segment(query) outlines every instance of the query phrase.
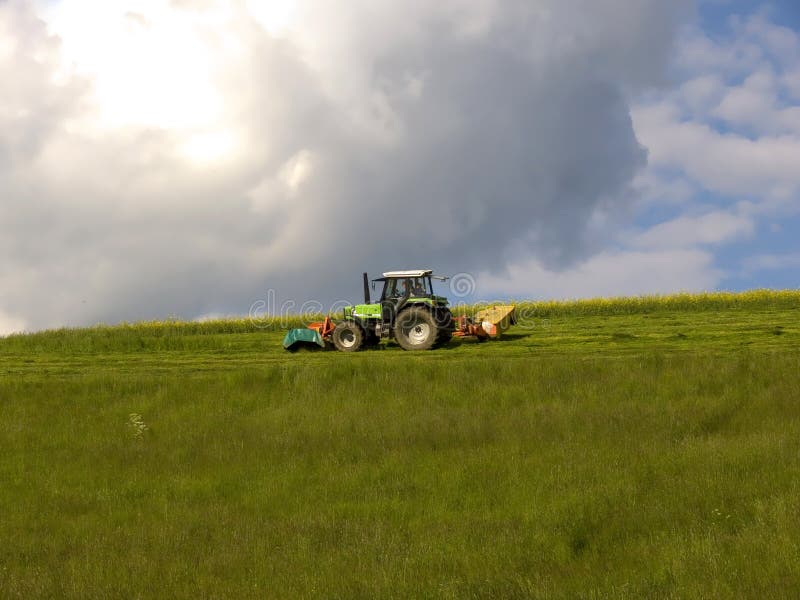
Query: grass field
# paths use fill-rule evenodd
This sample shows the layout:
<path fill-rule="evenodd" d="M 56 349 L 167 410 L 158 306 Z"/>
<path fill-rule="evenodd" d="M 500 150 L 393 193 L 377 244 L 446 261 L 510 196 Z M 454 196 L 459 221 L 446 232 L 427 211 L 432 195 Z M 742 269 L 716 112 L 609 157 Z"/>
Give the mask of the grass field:
<path fill-rule="evenodd" d="M 519 305 L 525 319 L 504 341 L 479 344 L 467 340 L 430 353 L 406 353 L 394 345 L 352 355 L 333 352 L 285 353 L 280 346 L 283 331 L 250 321 L 170 322 L 47 332 L 0 339 L 0 598 L 229 597 L 662 598 L 799 597 L 800 585 L 800 292 L 754 293 Z"/>

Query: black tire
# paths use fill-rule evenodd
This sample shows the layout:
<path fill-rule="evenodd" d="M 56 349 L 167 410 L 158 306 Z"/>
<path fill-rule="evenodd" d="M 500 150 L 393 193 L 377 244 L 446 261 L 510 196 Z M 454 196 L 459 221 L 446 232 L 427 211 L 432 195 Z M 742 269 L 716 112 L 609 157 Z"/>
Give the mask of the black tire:
<path fill-rule="evenodd" d="M 436 341 L 436 346 L 443 346 L 448 344 L 451 340 L 453 336 L 453 330 L 440 330 L 439 334 Z"/>
<path fill-rule="evenodd" d="M 430 350 L 436 343 L 439 331 L 436 321 L 430 311 L 424 308 L 414 307 L 401 312 L 397 318 L 395 328 L 395 337 L 397 341 L 404 350 Z"/>
<path fill-rule="evenodd" d="M 361 327 L 356 323 L 349 321 L 345 321 L 336 325 L 332 335 L 333 342 L 337 350 L 345 352 L 355 352 L 360 350 L 363 345 L 364 339 L 364 333 Z"/>
<path fill-rule="evenodd" d="M 435 345 L 438 347 L 448 344 L 452 338 L 454 333 L 454 329 L 452 315 L 449 309 L 445 308 L 443 309 L 439 309 L 436 314 L 437 325 L 439 329 Z"/>

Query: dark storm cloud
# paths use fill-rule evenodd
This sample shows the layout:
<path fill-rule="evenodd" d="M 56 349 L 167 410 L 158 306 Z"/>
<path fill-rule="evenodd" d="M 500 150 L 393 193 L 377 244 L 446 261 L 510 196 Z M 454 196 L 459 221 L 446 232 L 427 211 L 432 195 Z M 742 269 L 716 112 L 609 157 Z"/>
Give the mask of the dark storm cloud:
<path fill-rule="evenodd" d="M 16 44 L 0 57 L 0 161 L 0 318 L 23 320 L 30 327 L 219 312 L 242 313 L 270 287 L 284 298 L 332 300 L 357 296 L 359 272 L 429 265 L 446 272 L 504 268 L 512 253 L 534 255 L 557 269 L 594 250 L 586 225 L 597 211 L 624 212 L 630 181 L 647 159 L 634 134 L 626 100 L 630 93 L 660 82 L 671 39 L 689 3 L 606 0 L 594 2 L 544 0 L 535 2 L 352 3 L 300 3 L 301 30 L 275 39 L 247 14 L 236 9 L 221 22 L 198 30 L 225 67 L 208 67 L 224 100 L 225 127 L 238 132 L 236 159 L 195 165 L 176 154 L 185 134 L 162 127 L 129 126 L 92 133 L 87 79 L 63 76 L 59 43 L 23 2 L 0 5 L 0 30 Z M 183 2 L 174 10 L 201 12 L 215 4 Z M 220 30 L 236 37 L 236 52 L 224 46 Z M 140 17 L 155 24 L 156 14 Z"/>

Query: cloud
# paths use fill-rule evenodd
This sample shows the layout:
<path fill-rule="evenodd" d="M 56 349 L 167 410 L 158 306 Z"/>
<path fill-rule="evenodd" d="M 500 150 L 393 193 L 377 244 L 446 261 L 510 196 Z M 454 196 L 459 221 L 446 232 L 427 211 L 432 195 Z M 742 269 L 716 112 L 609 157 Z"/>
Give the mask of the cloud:
<path fill-rule="evenodd" d="M 746 273 L 768 270 L 778 270 L 795 269 L 800 268 L 800 253 L 788 253 L 786 254 L 760 254 L 749 257 L 743 261 L 743 266 Z"/>
<path fill-rule="evenodd" d="M 519 298 L 530 298 L 557 299 L 673 293 L 679 291 L 701 291 L 715 289 L 725 274 L 714 266 L 713 254 L 701 250 L 672 250 L 632 251 L 604 251 L 566 271 L 552 271 L 534 259 L 514 264 L 509 267 L 507 274 L 500 276 L 482 272 L 476 279 L 476 293 L 486 299 Z"/>
<path fill-rule="evenodd" d="M 791 133 L 767 135 L 752 139 L 740 134 L 718 131 L 704 121 L 683 121 L 676 106 L 666 103 L 637 107 L 634 111 L 636 130 L 644 144 L 649 148 L 653 167 L 678 169 L 706 189 L 736 198 L 749 197 L 785 200 L 794 197 L 800 185 L 800 173 L 796 167 L 800 144 L 800 137 Z"/>
<path fill-rule="evenodd" d="M 716 245 L 752 235 L 754 231 L 754 220 L 750 217 L 738 215 L 723 211 L 715 211 L 699 216 L 682 216 L 660 223 L 633 237 L 629 243 L 632 247 L 647 248 L 689 248 L 701 245 Z"/>
<path fill-rule="evenodd" d="M 14 333 L 24 332 L 26 329 L 26 323 L 22 320 L 8 315 L 0 311 L 0 337 Z"/>
<path fill-rule="evenodd" d="M 727 30 L 721 34 L 713 35 L 702 30 L 697 23 L 684 28 L 679 42 L 676 46 L 674 64 L 682 74 L 716 73 L 728 79 L 743 78 L 769 63 L 776 63 L 782 66 L 796 65 L 800 54 L 800 46 L 796 31 L 776 23 L 766 2 L 749 7 L 752 12 L 748 15 L 731 14 L 726 22 Z"/>
<path fill-rule="evenodd" d="M 270 287 L 285 297 L 331 299 L 357 294 L 359 272 L 430 264 L 441 271 L 501 270 L 524 253 L 554 272 L 582 261 L 603 244 L 598 222 L 629 213 L 632 180 L 646 164 L 646 153 L 634 133 L 627 97 L 661 82 L 675 32 L 693 3 L 628 0 L 455 1 L 286 1 L 279 11 L 247 11 L 247 3 L 204 1 L 93 2 L 65 0 L 54 6 L 15 0 L 0 4 L 0 218 L 2 309 L 34 327 L 180 315 L 243 312 Z"/>
<path fill-rule="evenodd" d="M 797 66 L 800 61 L 800 33 L 770 22 L 761 12 L 745 18 L 733 18 L 730 35 L 715 40 L 693 28 L 686 29 L 678 46 L 677 64 L 686 79 L 677 89 L 634 107 L 633 116 L 637 135 L 650 151 L 651 169 L 678 171 L 703 188 L 735 199 L 748 198 L 767 204 L 782 204 L 790 208 L 800 189 L 800 173 L 796 167 L 797 157 L 800 153 L 800 109 L 794 87 Z"/>
<path fill-rule="evenodd" d="M 800 106 L 782 107 L 778 105 L 779 89 L 779 81 L 771 69 L 765 68 L 752 74 L 740 85 L 728 89 L 717 106 L 712 110 L 711 115 L 721 119 L 734 126 L 742 126 L 759 133 L 780 133 L 785 132 L 800 133 Z"/>

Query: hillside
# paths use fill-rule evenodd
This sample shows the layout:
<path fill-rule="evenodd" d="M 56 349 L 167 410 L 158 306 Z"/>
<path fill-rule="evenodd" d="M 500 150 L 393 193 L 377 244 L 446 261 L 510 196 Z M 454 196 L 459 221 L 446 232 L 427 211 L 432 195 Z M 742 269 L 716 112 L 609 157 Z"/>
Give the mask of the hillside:
<path fill-rule="evenodd" d="M 334 352 L 284 352 L 280 345 L 286 323 L 241 320 L 129 324 L 11 336 L 0 341 L 0 589 L 4 597 L 359 597 L 796 597 L 800 585 L 800 291 L 715 294 L 555 303 L 519 303 L 521 322 L 500 342 L 462 341 L 428 353 L 406 353 L 393 344 L 351 355 Z"/>

